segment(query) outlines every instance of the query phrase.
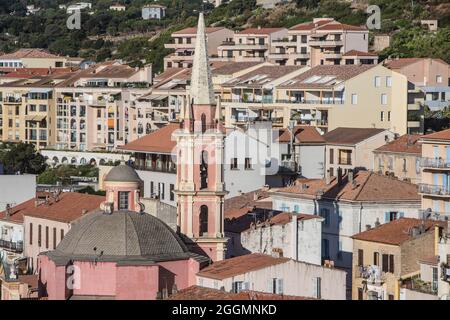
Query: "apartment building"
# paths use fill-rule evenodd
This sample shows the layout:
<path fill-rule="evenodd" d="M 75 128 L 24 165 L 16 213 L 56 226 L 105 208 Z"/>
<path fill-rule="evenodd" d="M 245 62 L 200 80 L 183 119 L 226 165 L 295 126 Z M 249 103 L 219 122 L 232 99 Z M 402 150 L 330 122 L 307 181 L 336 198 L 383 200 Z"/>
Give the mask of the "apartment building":
<path fill-rule="evenodd" d="M 422 199 L 422 209 L 424 214 L 428 215 L 443 216 L 448 217 L 450 213 L 450 129 L 426 135 L 421 138 L 422 148 L 421 174 L 422 178 L 418 189 Z"/>
<path fill-rule="evenodd" d="M 79 71 L 70 78 L 60 84 L 55 88 L 56 120 L 56 129 L 55 148 L 60 149 L 85 151 L 104 150 L 110 151 L 115 149 L 119 146 L 127 143 L 130 124 L 129 112 L 131 105 L 135 98 L 147 92 L 152 81 L 151 66 L 147 66 L 141 69 L 136 69 L 112 62 L 98 65 L 88 69 Z"/>
<path fill-rule="evenodd" d="M 338 128 L 326 133 L 323 137 L 326 145 L 325 150 L 325 172 L 331 176 L 337 176 L 339 171 L 344 174 L 351 170 L 374 170 L 372 152 L 379 147 L 384 145 L 388 142 L 393 140 L 395 135 L 390 130 L 370 128 Z"/>
<path fill-rule="evenodd" d="M 290 28 L 287 36 L 281 39 L 273 39 L 270 45 L 271 46 L 269 59 L 281 65 L 307 65 L 311 67 L 319 65 L 367 64 L 377 64 L 378 58 L 376 55 L 368 53 L 368 49 L 369 31 L 364 27 L 354 26 L 340 23 L 331 18 L 316 18 L 311 22 L 303 23 Z"/>
<path fill-rule="evenodd" d="M 33 49 L 20 49 L 12 53 L 0 55 L 0 68 L 59 68 L 68 66 L 70 58 L 62 56 L 54 55 L 43 49 L 31 48 Z"/>
<path fill-rule="evenodd" d="M 0 131 L 2 141 L 31 143 L 35 145 L 37 149 L 42 149 L 54 144 L 56 140 L 56 111 L 54 91 L 56 85 L 66 80 L 71 75 L 68 73 L 62 73 L 49 76 L 35 76 L 29 79 L 23 79 L 0 85 L 2 111 L 0 113 Z"/>
<path fill-rule="evenodd" d="M 345 280 L 346 272 L 341 270 L 306 263 L 286 258 L 273 257 L 269 255 L 259 254 L 254 253 L 217 262 L 201 270 L 197 275 L 197 285 L 203 287 L 214 289 L 221 289 L 227 292 L 231 292 L 238 293 L 242 291 L 249 290 L 275 294 L 282 294 L 328 300 L 345 300 L 346 296 Z"/>
<path fill-rule="evenodd" d="M 416 281 L 416 277 L 421 271 L 420 261 L 435 256 L 435 243 L 439 237 L 435 229 L 438 222 L 431 220 L 424 220 L 405 218 L 401 218 L 389 223 L 377 226 L 353 236 L 352 289 L 352 299 L 357 300 L 399 300 L 401 286 Z"/>
<path fill-rule="evenodd" d="M 269 60 L 271 45 L 272 41 L 278 41 L 286 37 L 288 30 L 284 28 L 257 28 L 249 28 L 239 32 L 236 32 L 232 38 L 227 38 L 218 48 L 218 57 L 226 61 L 247 62 L 263 62 Z"/>
<path fill-rule="evenodd" d="M 421 135 L 403 135 L 374 150 L 373 151 L 374 161 L 373 166 L 373 170 L 379 173 L 396 177 L 401 180 L 405 180 L 417 184 L 421 182 L 421 168 L 422 146 L 420 141 Z"/>
<path fill-rule="evenodd" d="M 450 105 L 450 66 L 444 61 L 440 59 L 424 58 L 396 58 L 398 59 L 387 60 L 384 62 L 385 66 L 393 70 L 406 76 L 409 82 L 408 88 L 410 93 L 408 102 L 411 106 L 411 111 L 419 110 L 420 103 L 433 111 L 440 110 Z M 414 110 L 414 105 L 416 106 Z"/>
<path fill-rule="evenodd" d="M 193 64 L 193 59 L 195 48 L 197 28 L 188 28 L 172 33 L 173 43 L 164 44 L 166 49 L 173 49 L 175 52 L 169 55 L 164 58 L 164 69 L 175 68 L 191 68 Z M 227 39 L 233 38 L 234 32 L 226 28 L 220 27 L 212 27 L 210 28 L 206 28 L 207 44 L 207 48 L 211 61 L 218 57 L 218 48 L 221 43 Z"/>
<path fill-rule="evenodd" d="M 339 175 L 335 178 L 329 177 L 322 179 L 298 179 L 293 185 L 283 188 L 275 189 L 270 193 L 273 203 L 273 209 L 288 212 L 296 212 L 322 216 L 325 220 L 322 227 L 322 259 L 327 260 L 332 260 L 336 266 L 350 270 L 352 263 L 353 243 L 351 237 L 356 234 L 361 232 L 369 225 L 373 226 L 380 223 L 387 223 L 402 217 L 410 217 L 417 218 L 420 207 L 420 198 L 418 194 L 416 185 L 367 171 L 360 171 L 355 174 L 350 170 L 347 175 Z"/>

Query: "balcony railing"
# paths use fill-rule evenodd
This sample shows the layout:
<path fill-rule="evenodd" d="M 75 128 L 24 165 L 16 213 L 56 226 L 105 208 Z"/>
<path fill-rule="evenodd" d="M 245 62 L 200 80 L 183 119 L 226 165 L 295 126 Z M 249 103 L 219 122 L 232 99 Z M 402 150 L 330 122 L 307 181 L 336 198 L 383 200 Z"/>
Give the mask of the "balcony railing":
<path fill-rule="evenodd" d="M 273 97 L 265 97 L 261 98 L 249 98 L 245 99 L 241 98 L 223 99 L 220 101 L 227 103 L 260 103 L 273 103 Z"/>
<path fill-rule="evenodd" d="M 171 173 L 176 174 L 176 169 L 175 165 L 170 166 L 164 165 L 166 166 L 150 166 L 146 165 L 134 164 L 134 169 L 142 171 L 160 172 L 163 173 Z"/>
<path fill-rule="evenodd" d="M 351 165 L 352 163 L 351 158 L 339 158 L 338 160 L 338 164 L 341 165 Z"/>
<path fill-rule="evenodd" d="M 419 193 L 423 194 L 439 196 L 450 196 L 450 191 L 447 187 L 439 185 L 423 184 L 419 184 Z"/>
<path fill-rule="evenodd" d="M 421 159 L 421 164 L 422 168 L 427 168 L 446 169 L 450 169 L 450 159 L 434 158 L 425 158 L 425 157 Z"/>
<path fill-rule="evenodd" d="M 18 252 L 22 252 L 23 250 L 23 243 L 22 241 L 16 242 L 0 239 L 0 247 L 11 251 Z"/>
<path fill-rule="evenodd" d="M 20 103 L 22 102 L 22 98 L 9 97 L 5 97 L 4 99 L 3 97 L 3 102 L 6 103 Z"/>
<path fill-rule="evenodd" d="M 318 100 L 320 99 L 314 100 L 309 100 L 301 99 L 296 100 L 282 99 L 278 99 L 277 98 L 276 103 L 290 104 L 339 104 L 339 105 L 344 103 L 345 102 L 341 99 L 326 99 Z"/>

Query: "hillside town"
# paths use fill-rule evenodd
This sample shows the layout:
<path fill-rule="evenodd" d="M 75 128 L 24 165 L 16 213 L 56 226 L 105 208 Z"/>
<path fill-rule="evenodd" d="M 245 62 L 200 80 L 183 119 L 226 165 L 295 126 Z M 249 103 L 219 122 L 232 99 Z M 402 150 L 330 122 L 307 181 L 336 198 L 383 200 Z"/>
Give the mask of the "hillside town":
<path fill-rule="evenodd" d="M 133 67 L 118 58 L 98 62 L 53 53 L 43 48 L 24 48 L 0 55 L 0 300 L 449 300 L 450 296 L 450 118 L 440 117 L 430 121 L 425 115 L 450 109 L 450 66 L 444 59 L 428 57 L 391 57 L 383 59 L 370 47 L 368 27 L 343 23 L 333 18 L 321 17 L 290 27 L 254 27 L 236 31 L 231 28 L 206 25 L 204 12 L 199 12 L 197 26 L 173 31 L 164 47 L 171 52 L 163 58 L 162 71 L 155 72 L 152 62 Z M 168 7 L 155 3 L 142 7 L 142 20 L 163 20 Z M 77 3 L 65 8 L 70 13 L 91 8 L 87 3 Z M 126 11 L 124 3 L 111 4 L 109 10 Z M 269 9 L 279 1 L 260 1 Z M 30 7 L 28 15 L 34 15 L 40 8 Z M 219 8 L 222 1 L 212 1 Z"/>

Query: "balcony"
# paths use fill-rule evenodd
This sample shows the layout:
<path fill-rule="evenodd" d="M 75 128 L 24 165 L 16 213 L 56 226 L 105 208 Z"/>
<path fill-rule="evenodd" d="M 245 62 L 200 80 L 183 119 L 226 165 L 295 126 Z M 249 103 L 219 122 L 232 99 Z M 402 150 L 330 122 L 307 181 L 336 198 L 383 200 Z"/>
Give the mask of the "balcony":
<path fill-rule="evenodd" d="M 386 280 L 386 274 L 382 271 L 380 266 L 373 265 L 370 265 L 366 266 L 357 266 L 355 271 L 356 273 L 356 278 L 364 279 L 368 284 L 378 285 L 382 285 Z"/>
<path fill-rule="evenodd" d="M 429 209 L 425 210 L 420 209 L 422 210 L 419 210 L 419 217 L 423 219 L 428 219 L 430 218 L 436 220 L 444 221 L 448 221 L 450 216 L 450 213 L 440 212 Z"/>
<path fill-rule="evenodd" d="M 18 104 L 22 103 L 22 98 L 9 97 L 5 97 L 4 99 L 3 97 L 3 102 L 6 103 L 14 104 Z"/>
<path fill-rule="evenodd" d="M 227 41 L 223 42 L 219 49 L 220 50 L 267 50 L 268 48 L 268 44 L 255 43 L 249 42 L 251 43 L 237 43 L 233 41 Z"/>
<path fill-rule="evenodd" d="M 0 239 L 0 247 L 7 250 L 18 253 L 23 251 L 23 242 L 21 241 L 16 242 Z"/>
<path fill-rule="evenodd" d="M 176 174 L 176 167 L 174 164 L 170 165 L 169 164 L 153 165 L 148 165 L 136 164 L 135 162 L 134 167 L 135 170 L 145 171 L 156 172 L 165 173 L 169 173 Z"/>
<path fill-rule="evenodd" d="M 230 99 L 222 99 L 221 102 L 228 103 L 243 103 L 256 104 L 254 103 L 261 104 L 269 104 L 273 103 L 273 97 L 271 96 L 267 96 L 263 97 L 251 98 L 246 98 L 244 99 L 240 97 L 238 97 Z"/>
<path fill-rule="evenodd" d="M 341 40 L 312 40 L 307 43 L 311 46 L 315 47 L 319 46 L 320 47 L 330 47 L 343 46 L 343 41 Z"/>
<path fill-rule="evenodd" d="M 312 100 L 298 99 L 290 99 L 292 100 L 286 99 L 278 99 L 277 98 L 276 103 L 283 104 L 309 104 L 318 105 L 322 104 L 329 105 L 339 105 L 344 104 L 344 100 L 340 99 L 333 99 L 331 98 L 329 99 L 326 98 L 321 100 L 319 99 Z"/>
<path fill-rule="evenodd" d="M 324 55 L 325 59 L 341 59 L 342 57 L 342 53 L 338 52 L 324 52 Z"/>
<path fill-rule="evenodd" d="M 435 158 L 427 158 L 425 157 L 421 159 L 421 163 L 420 163 L 422 168 L 440 169 L 445 170 L 450 170 L 450 161 L 449 159 Z"/>
<path fill-rule="evenodd" d="M 447 187 L 439 185 L 423 184 L 419 184 L 419 194 L 434 196 L 441 197 L 450 197 L 450 191 Z"/>

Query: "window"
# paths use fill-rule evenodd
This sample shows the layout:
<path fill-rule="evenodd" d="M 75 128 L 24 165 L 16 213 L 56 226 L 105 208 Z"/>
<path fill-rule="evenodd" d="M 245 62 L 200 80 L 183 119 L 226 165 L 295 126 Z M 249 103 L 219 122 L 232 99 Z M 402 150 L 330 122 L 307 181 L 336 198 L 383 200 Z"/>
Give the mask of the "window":
<path fill-rule="evenodd" d="M 437 292 L 438 288 L 438 269 L 436 268 L 432 268 L 432 290 L 433 292 Z"/>
<path fill-rule="evenodd" d="M 407 159 L 403 159 L 403 172 L 407 172 Z"/>
<path fill-rule="evenodd" d="M 200 174 L 200 189 L 204 189 L 208 188 L 208 164 L 207 166 L 208 158 L 208 152 L 204 150 L 201 154 Z"/>
<path fill-rule="evenodd" d="M 242 291 L 243 289 L 243 281 L 234 281 L 232 285 L 232 290 L 234 293 L 238 293 Z"/>
<path fill-rule="evenodd" d="M 42 231 L 42 226 L 40 225 L 38 225 L 38 246 L 41 247 L 41 239 L 42 233 L 41 235 Z"/>
<path fill-rule="evenodd" d="M 441 75 L 437 75 L 436 78 L 436 82 L 438 83 L 442 83 L 442 76 Z"/>
<path fill-rule="evenodd" d="M 62 228 L 60 231 L 60 241 L 62 241 L 64 237 L 64 231 Z"/>
<path fill-rule="evenodd" d="M 322 239 L 322 258 L 325 259 L 329 259 L 329 240 L 327 239 Z"/>
<path fill-rule="evenodd" d="M 56 248 L 57 238 L 57 229 L 55 228 L 53 228 L 53 250 L 57 249 Z"/>
<path fill-rule="evenodd" d="M 154 183 L 152 180 L 150 183 L 150 195 L 153 196 L 154 194 Z"/>
<path fill-rule="evenodd" d="M 47 250 L 49 247 L 49 228 L 50 227 L 46 226 L 45 231 L 45 241 L 46 245 L 45 246 Z"/>
<path fill-rule="evenodd" d="M 251 170 L 252 168 L 252 162 L 251 158 L 245 158 L 245 170 Z"/>
<path fill-rule="evenodd" d="M 387 105 L 387 94 L 381 94 L 381 104 L 383 105 Z"/>
<path fill-rule="evenodd" d="M 200 208 L 199 223 L 199 236 L 202 236 L 208 232 L 208 208 L 206 205 L 202 205 Z"/>
<path fill-rule="evenodd" d="M 300 209 L 299 205 L 294 205 L 294 212 L 299 213 L 300 213 Z"/>
<path fill-rule="evenodd" d="M 320 277 L 317 277 L 313 278 L 313 297 L 315 297 L 317 299 L 321 299 L 321 279 Z"/>
<path fill-rule="evenodd" d="M 388 116 L 387 121 L 391 121 L 391 113 L 392 112 L 388 111 Z"/>
<path fill-rule="evenodd" d="M 383 254 L 382 257 L 382 270 L 383 272 L 387 272 L 394 273 L 394 255 L 388 254 Z"/>
<path fill-rule="evenodd" d="M 170 184 L 170 201 L 174 201 L 175 199 L 174 188 L 174 184 Z"/>
<path fill-rule="evenodd" d="M 129 208 L 129 192 L 119 191 L 118 194 L 119 201 L 118 205 L 118 209 L 121 210 L 128 210 Z"/>
<path fill-rule="evenodd" d="M 364 266 L 364 251 L 362 249 L 358 249 L 358 266 Z"/>
<path fill-rule="evenodd" d="M 352 105 L 356 105 L 358 102 L 357 103 L 358 98 L 357 94 L 352 94 L 351 97 L 351 101 Z"/>
<path fill-rule="evenodd" d="M 381 111 L 380 115 L 380 119 L 383 123 L 384 119 L 384 111 Z"/>
<path fill-rule="evenodd" d="M 381 78 L 379 76 L 375 76 L 374 81 L 374 86 L 376 87 L 380 87 L 381 85 Z"/>
<path fill-rule="evenodd" d="M 374 252 L 373 265 L 378 266 L 379 266 L 379 254 L 378 252 Z"/>
<path fill-rule="evenodd" d="M 329 163 L 332 164 L 334 163 L 334 149 L 331 148 L 329 152 Z"/>
<path fill-rule="evenodd" d="M 342 165 L 351 165 L 352 163 L 352 151 L 350 150 L 339 150 L 339 164 Z"/>
<path fill-rule="evenodd" d="M 392 78 L 391 76 L 387 76 L 386 79 L 386 87 L 392 87 Z"/>
<path fill-rule="evenodd" d="M 236 158 L 231 158 L 231 164 L 230 169 L 233 170 L 238 170 L 238 159 Z"/>
<path fill-rule="evenodd" d="M 159 199 L 164 200 L 165 198 L 165 184 L 163 183 L 158 183 L 158 193 Z"/>
<path fill-rule="evenodd" d="M 32 245 L 33 243 L 33 225 L 31 222 L 29 225 L 30 230 L 29 231 L 29 244 Z"/>

